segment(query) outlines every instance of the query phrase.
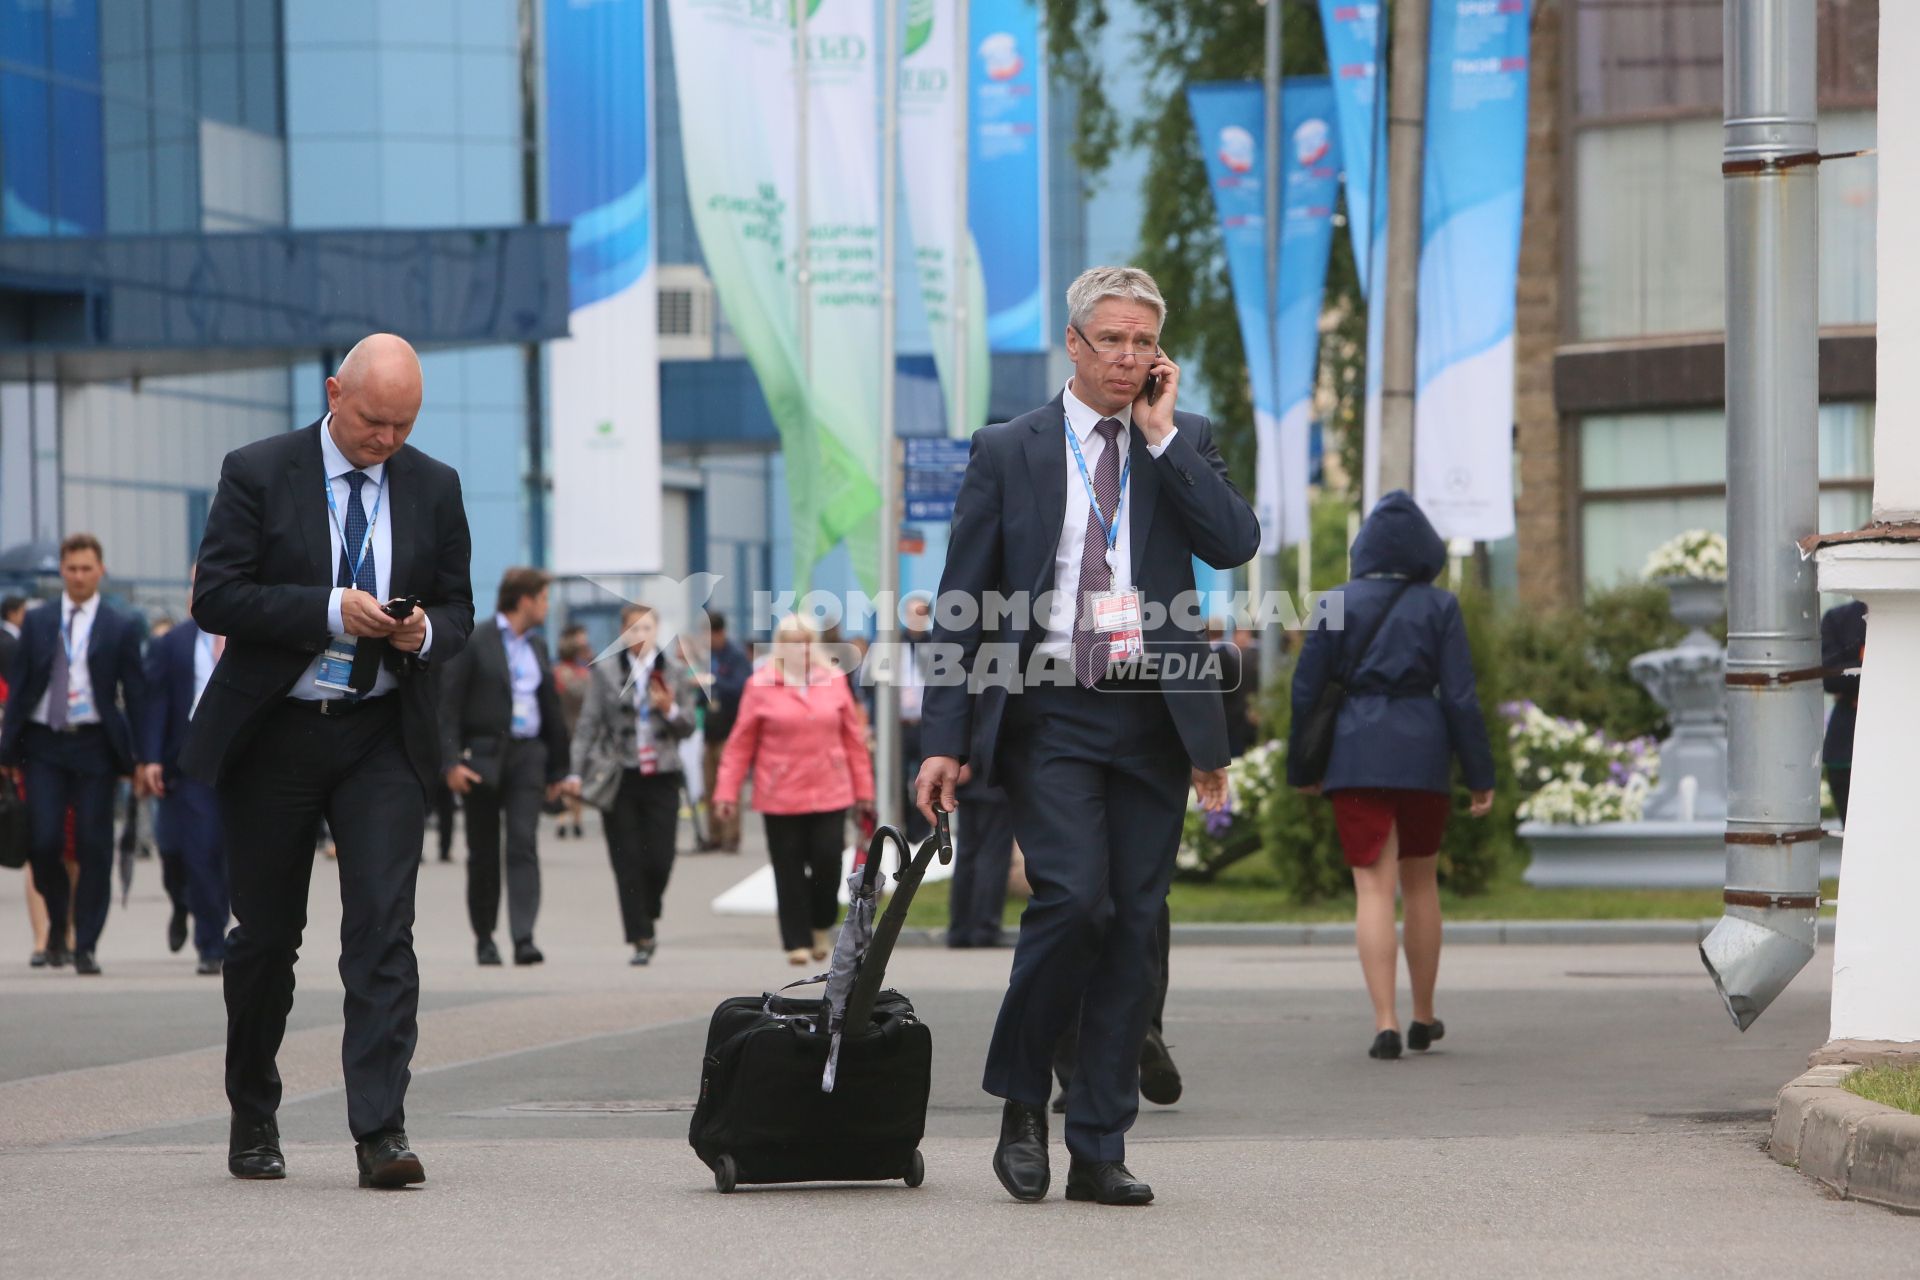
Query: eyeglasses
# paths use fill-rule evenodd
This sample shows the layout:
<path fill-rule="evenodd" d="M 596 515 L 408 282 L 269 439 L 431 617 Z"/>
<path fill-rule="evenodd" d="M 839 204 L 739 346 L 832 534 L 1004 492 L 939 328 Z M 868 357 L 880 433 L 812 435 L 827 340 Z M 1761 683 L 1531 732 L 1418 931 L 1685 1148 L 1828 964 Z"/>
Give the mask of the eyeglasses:
<path fill-rule="evenodd" d="M 1143 345 L 1136 343 L 1130 345 L 1127 339 L 1116 337 L 1097 342 L 1090 338 L 1078 325 L 1070 324 L 1074 332 L 1104 361 L 1119 364 L 1131 361 L 1150 362 L 1163 354 L 1156 342 Z"/>

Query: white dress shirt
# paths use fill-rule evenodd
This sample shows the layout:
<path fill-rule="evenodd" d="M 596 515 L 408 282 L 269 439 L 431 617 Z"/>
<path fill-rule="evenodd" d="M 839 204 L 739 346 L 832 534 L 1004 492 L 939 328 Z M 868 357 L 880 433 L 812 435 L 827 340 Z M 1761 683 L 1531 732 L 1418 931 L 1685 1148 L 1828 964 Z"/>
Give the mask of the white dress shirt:
<path fill-rule="evenodd" d="M 512 734 L 518 740 L 537 739 L 540 735 L 542 724 L 537 694 L 541 681 L 541 673 L 529 632 L 517 635 L 506 615 L 496 613 L 495 620 L 503 642 L 509 667 L 512 702 L 516 708 L 524 705 L 527 710 L 527 722 Z"/>
<path fill-rule="evenodd" d="M 1089 478 L 1098 475 L 1098 463 L 1108 445 L 1096 428 L 1104 415 L 1080 401 L 1070 380 L 1063 393 L 1066 420 L 1059 446 L 1066 456 L 1066 502 L 1062 530 L 1055 551 L 1054 595 L 1048 615 L 1046 636 L 1036 648 L 1042 654 L 1071 663 L 1075 605 L 1080 588 L 1081 564 L 1091 506 L 1088 487 L 1065 431 L 1071 429 L 1080 442 Z M 1130 477 L 1122 489 L 1117 517 L 1119 525 L 1111 590 L 1131 591 Z M 1148 457 L 1159 458 L 1178 432 L 1174 427 L 1160 444 L 1147 447 Z M 1130 439 L 1131 403 L 1113 415 L 1128 431 L 1120 439 Z M 1116 513 L 1102 513 L 1113 519 Z"/>
<path fill-rule="evenodd" d="M 93 696 L 89 663 L 92 625 L 99 609 L 99 595 L 95 595 L 82 605 L 77 605 L 64 593 L 61 598 L 61 630 L 56 633 L 56 644 L 68 641 L 67 628 L 71 626 L 68 686 L 70 703 L 82 698 L 90 709 L 89 714 L 69 717 L 68 728 L 100 723 L 98 706 Z M 43 694 L 30 717 L 33 722 L 51 727 L 51 680 L 48 690 Z"/>
<path fill-rule="evenodd" d="M 189 715 L 195 711 L 209 681 L 216 664 L 215 651 L 216 637 L 202 630 L 196 637 L 194 656 L 194 676 L 193 695 Z"/>
<path fill-rule="evenodd" d="M 392 534 L 390 504 L 384 491 L 385 464 L 359 469 L 368 479 L 361 487 L 361 504 L 371 523 L 371 548 L 376 574 L 376 596 L 383 602 L 391 598 Z M 330 554 L 329 577 L 337 580 L 343 545 L 343 534 L 352 492 L 345 476 L 356 469 L 346 458 L 332 438 L 330 413 L 322 422 L 320 434 L 324 471 L 334 499 L 328 520 Z M 337 691 L 320 688 L 316 682 L 323 658 L 316 658 L 288 695 L 300 700 L 328 700 L 344 696 Z M 328 626 L 333 637 L 346 638 L 341 599 L 346 588 L 334 586 L 328 601 Z M 397 687 L 397 677 L 382 664 L 368 696 L 382 696 Z M 431 621 L 418 656 L 424 660 L 432 645 Z"/>

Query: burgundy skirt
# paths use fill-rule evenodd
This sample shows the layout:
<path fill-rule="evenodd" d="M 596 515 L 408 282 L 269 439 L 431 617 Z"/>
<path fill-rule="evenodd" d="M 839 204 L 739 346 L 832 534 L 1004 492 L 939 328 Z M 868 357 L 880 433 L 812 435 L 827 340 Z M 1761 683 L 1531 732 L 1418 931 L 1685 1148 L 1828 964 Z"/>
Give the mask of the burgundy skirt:
<path fill-rule="evenodd" d="M 1443 838 L 1451 810 L 1451 797 L 1446 793 L 1396 788 L 1357 788 L 1335 791 L 1331 797 L 1338 834 L 1346 862 L 1351 867 L 1369 867 L 1377 862 L 1390 832 L 1398 826 L 1398 856 L 1401 861 L 1436 856 Z"/>

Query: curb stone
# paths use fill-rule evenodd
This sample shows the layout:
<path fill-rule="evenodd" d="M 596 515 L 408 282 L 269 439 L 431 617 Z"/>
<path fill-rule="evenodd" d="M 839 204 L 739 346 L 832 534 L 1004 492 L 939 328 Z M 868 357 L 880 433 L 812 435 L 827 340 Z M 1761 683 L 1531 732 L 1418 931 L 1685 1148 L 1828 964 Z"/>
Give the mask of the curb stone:
<path fill-rule="evenodd" d="M 1777 1162 L 1794 1167 L 1846 1198 L 1920 1214 L 1920 1117 L 1857 1096 L 1842 1087 L 1857 1065 L 1817 1066 L 1782 1087 L 1776 1107 L 1769 1152 Z"/>
<path fill-rule="evenodd" d="M 1717 923 L 1717 919 L 1679 920 L 1543 920 L 1447 922 L 1442 937 L 1446 945 L 1519 945 L 1678 944 L 1699 945 Z M 1172 926 L 1172 943 L 1189 946 L 1352 946 L 1355 929 L 1351 923 L 1265 923 L 1177 923 Z M 899 935 L 898 946 L 944 946 L 945 932 L 938 929 L 907 929 Z M 1819 920 L 1819 941 L 1832 942 L 1834 920 L 1829 916 Z M 1017 930 L 1010 927 L 1007 936 L 1009 945 Z"/>

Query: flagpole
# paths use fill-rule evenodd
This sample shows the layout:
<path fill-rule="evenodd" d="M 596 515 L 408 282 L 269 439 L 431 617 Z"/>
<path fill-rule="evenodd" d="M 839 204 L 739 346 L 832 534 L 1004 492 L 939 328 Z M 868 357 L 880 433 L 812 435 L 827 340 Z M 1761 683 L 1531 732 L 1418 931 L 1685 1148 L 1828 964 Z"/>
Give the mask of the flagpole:
<path fill-rule="evenodd" d="M 897 517 L 900 473 L 896 459 L 895 394 L 897 293 L 896 289 L 899 101 L 899 0 L 883 0 L 880 232 L 881 321 L 880 396 L 880 480 L 879 599 L 876 641 L 881 654 L 895 655 L 899 638 L 898 590 L 900 573 Z M 875 664 L 886 673 L 876 683 L 876 789 L 878 816 L 882 824 L 901 824 L 900 779 L 902 775 L 898 685 L 888 663 Z"/>
<path fill-rule="evenodd" d="M 797 225 L 795 264 L 796 295 L 798 306 L 796 333 L 800 361 L 801 387 L 809 418 L 807 435 L 811 438 L 811 282 L 809 194 L 810 184 L 810 109 L 809 56 L 807 34 L 807 2 L 800 0 L 795 4 L 796 160 L 795 204 Z M 808 530 L 805 535 L 809 546 L 816 545 L 817 530 Z M 801 530 L 794 530 L 797 548 Z"/>
<path fill-rule="evenodd" d="M 1263 0 L 1266 8 L 1264 88 L 1265 98 L 1265 213 L 1264 217 L 1266 296 L 1271 395 L 1277 399 L 1280 385 L 1280 346 L 1278 317 L 1281 201 L 1281 132 L 1282 0 Z M 1260 628 L 1259 641 L 1263 681 L 1270 685 L 1280 678 L 1282 634 L 1277 624 Z M 1285 577 L 1279 551 L 1267 558 L 1260 577 L 1263 590 L 1278 590 Z M 1261 440 L 1256 428 L 1256 457 L 1279 444 L 1278 416 L 1269 440 Z M 1263 458 L 1255 464 L 1264 470 L 1273 460 Z M 1281 509 L 1275 516 L 1284 522 L 1284 484 Z M 1277 416 L 1278 404 L 1269 407 Z"/>
<path fill-rule="evenodd" d="M 954 362 L 953 420 L 949 425 L 949 434 L 964 437 L 971 433 L 973 410 L 969 403 L 971 246 L 969 202 L 970 56 L 970 0 L 953 0 L 956 48 L 954 52 L 955 198 L 954 278 L 950 309 L 953 324 Z"/>
<path fill-rule="evenodd" d="M 1391 49 L 1389 123 L 1389 226 L 1386 279 L 1371 290 L 1386 308 L 1385 319 L 1378 483 L 1382 492 L 1400 489 L 1415 493 L 1415 382 L 1417 351 L 1419 255 L 1421 250 L 1425 116 L 1429 51 L 1430 0 L 1401 0 L 1395 7 Z"/>

